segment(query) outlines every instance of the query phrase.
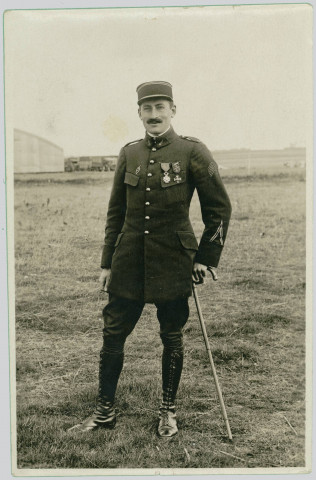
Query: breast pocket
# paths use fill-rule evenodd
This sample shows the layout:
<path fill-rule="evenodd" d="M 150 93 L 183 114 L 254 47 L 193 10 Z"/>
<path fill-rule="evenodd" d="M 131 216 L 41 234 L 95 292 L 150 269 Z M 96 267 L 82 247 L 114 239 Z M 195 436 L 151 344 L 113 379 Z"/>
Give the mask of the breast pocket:
<path fill-rule="evenodd" d="M 160 182 L 162 189 L 162 195 L 164 199 L 164 203 L 167 205 L 184 202 L 187 196 L 187 189 L 186 174 L 185 170 L 175 173 L 171 171 L 166 176 L 162 172 Z"/>
<path fill-rule="evenodd" d="M 125 174 L 124 183 L 131 186 L 135 187 L 138 185 L 139 181 L 139 177 L 136 175 L 130 172 L 126 172 Z"/>
<path fill-rule="evenodd" d="M 162 171 L 161 178 L 161 184 L 162 188 L 169 188 L 178 185 L 180 185 L 186 182 L 186 174 L 185 170 L 181 170 L 180 172 L 176 173 L 172 172 L 172 171 L 164 173 Z"/>

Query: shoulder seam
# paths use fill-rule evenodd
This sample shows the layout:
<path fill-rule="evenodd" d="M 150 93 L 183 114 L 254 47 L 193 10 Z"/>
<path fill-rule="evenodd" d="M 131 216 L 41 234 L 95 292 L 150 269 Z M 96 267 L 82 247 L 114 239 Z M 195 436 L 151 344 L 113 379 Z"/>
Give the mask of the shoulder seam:
<path fill-rule="evenodd" d="M 194 137 L 186 136 L 181 135 L 180 137 L 183 139 L 197 143 L 202 143 L 199 139 Z"/>
<path fill-rule="evenodd" d="M 143 140 L 141 139 L 137 139 L 139 140 L 136 140 L 129 142 L 128 143 L 124 145 L 124 147 L 128 147 L 127 146 L 135 144 Z"/>

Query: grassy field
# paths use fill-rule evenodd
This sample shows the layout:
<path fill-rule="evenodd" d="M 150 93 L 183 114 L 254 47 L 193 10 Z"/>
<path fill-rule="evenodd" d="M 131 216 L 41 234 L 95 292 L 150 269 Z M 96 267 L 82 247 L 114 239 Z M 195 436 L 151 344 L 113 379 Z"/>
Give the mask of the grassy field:
<path fill-rule="evenodd" d="M 243 169 L 236 171 L 223 171 L 223 177 L 233 205 L 233 214 L 226 245 L 218 271 L 219 282 L 209 280 L 198 289 L 216 366 L 234 438 L 234 444 L 228 444 L 194 304 L 191 298 L 191 316 L 185 331 L 185 356 L 184 369 L 178 395 L 178 412 L 179 434 L 168 441 L 157 438 L 156 429 L 161 383 L 160 365 L 161 347 L 154 307 L 148 304 L 136 328 L 127 341 L 125 363 L 117 393 L 118 424 L 114 431 L 98 431 L 84 436 L 65 430 L 92 412 L 97 394 L 98 358 L 102 340 L 101 312 L 107 298 L 98 293 L 99 264 L 107 206 L 113 176 L 111 172 L 80 172 L 57 174 L 18 175 L 15 184 L 17 420 L 18 424 L 18 468 L 218 468 L 303 467 L 305 463 L 305 186 L 303 170 L 255 170 L 249 177 Z M 197 236 L 201 235 L 202 225 L 198 202 L 195 196 L 190 214 Z"/>

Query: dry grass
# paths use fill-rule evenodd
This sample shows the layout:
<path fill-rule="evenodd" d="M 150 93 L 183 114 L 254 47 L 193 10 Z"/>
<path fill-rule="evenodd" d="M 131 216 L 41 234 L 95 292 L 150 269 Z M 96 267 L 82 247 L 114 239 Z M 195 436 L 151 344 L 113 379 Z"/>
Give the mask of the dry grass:
<path fill-rule="evenodd" d="M 223 173 L 233 205 L 233 215 L 228 238 L 219 269 L 219 282 L 209 280 L 198 289 L 216 365 L 235 441 L 232 445 L 228 443 L 194 306 L 191 298 L 191 317 L 185 332 L 185 365 L 178 397 L 179 435 L 166 443 L 156 437 L 157 410 L 160 399 L 160 362 L 161 348 L 154 306 L 146 305 L 143 315 L 126 344 L 126 359 L 117 394 L 118 425 L 114 432 L 100 431 L 84 436 L 65 431 L 93 410 L 97 391 L 98 358 L 102 337 L 101 311 L 106 298 L 99 295 L 97 283 L 104 225 L 112 177 L 111 173 L 84 173 L 19 176 L 15 189 L 16 253 L 16 344 L 18 405 L 18 468 L 140 468 L 291 467 L 304 466 L 305 309 L 305 186 L 302 171 L 275 172 L 275 176 L 264 170 L 248 177 L 242 172 Z M 198 202 L 194 197 L 191 214 L 197 236 L 202 228 Z"/>

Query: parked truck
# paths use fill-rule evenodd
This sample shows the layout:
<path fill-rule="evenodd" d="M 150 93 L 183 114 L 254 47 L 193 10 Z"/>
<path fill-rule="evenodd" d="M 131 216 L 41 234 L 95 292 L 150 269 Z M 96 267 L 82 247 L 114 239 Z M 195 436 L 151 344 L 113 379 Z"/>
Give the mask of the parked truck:
<path fill-rule="evenodd" d="M 64 170 L 67 172 L 71 172 L 79 170 L 79 158 L 77 157 L 69 157 L 64 159 Z"/>
<path fill-rule="evenodd" d="M 79 158 L 79 169 L 80 171 L 85 170 L 90 170 L 91 168 L 92 163 L 92 159 L 90 157 L 86 156 L 82 156 L 80 157 Z"/>

